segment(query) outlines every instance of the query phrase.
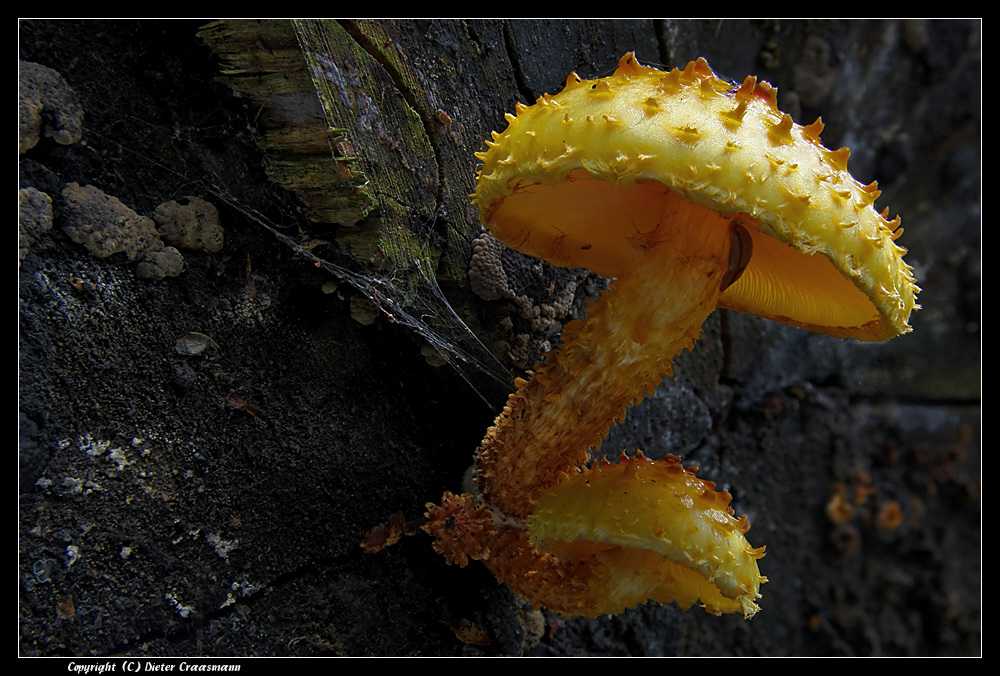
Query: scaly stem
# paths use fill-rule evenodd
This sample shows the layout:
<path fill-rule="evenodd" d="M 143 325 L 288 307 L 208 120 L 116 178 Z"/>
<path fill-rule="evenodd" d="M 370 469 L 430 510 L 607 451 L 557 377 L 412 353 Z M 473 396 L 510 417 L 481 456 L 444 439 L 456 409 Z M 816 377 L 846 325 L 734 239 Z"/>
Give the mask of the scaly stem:
<path fill-rule="evenodd" d="M 612 282 L 611 287 L 591 309 L 585 322 L 575 321 L 565 326 L 563 346 L 551 353 L 529 381 L 521 381 L 481 445 L 477 463 L 477 476 L 486 504 L 509 518 L 525 519 L 537 494 L 588 462 L 591 448 L 598 448 L 613 421 L 624 419 L 626 409 L 652 393 L 665 375 L 671 375 L 673 359 L 699 337 L 703 322 L 717 305 L 720 283 L 727 272 L 733 224 L 721 217 L 706 223 L 701 208 L 691 207 L 658 224 L 651 232 L 635 232 L 631 241 L 636 254 L 635 266 Z"/>

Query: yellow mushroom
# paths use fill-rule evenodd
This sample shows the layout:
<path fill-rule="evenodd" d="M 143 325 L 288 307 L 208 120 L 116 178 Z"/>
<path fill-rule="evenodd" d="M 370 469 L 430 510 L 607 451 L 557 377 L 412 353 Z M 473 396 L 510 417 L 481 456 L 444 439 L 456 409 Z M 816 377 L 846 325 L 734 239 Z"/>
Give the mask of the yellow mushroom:
<path fill-rule="evenodd" d="M 483 559 L 499 579 L 535 602 L 564 613 L 594 616 L 652 600 L 688 606 L 697 600 L 710 612 L 756 613 L 761 582 L 757 561 L 764 552 L 746 542 L 747 520 L 734 518 L 727 494 L 683 469 L 675 457 L 655 463 L 641 456 L 585 468 L 612 423 L 656 388 L 679 352 L 692 347 L 706 318 L 717 306 L 744 311 L 817 332 L 863 340 L 882 340 L 906 332 L 918 289 L 896 240 L 899 218 L 890 222 L 873 208 L 878 186 L 862 186 L 847 171 L 848 150 L 829 151 L 820 144 L 821 121 L 802 127 L 776 108 L 776 89 L 749 76 L 738 88 L 715 76 L 703 58 L 668 73 L 641 65 L 627 53 L 611 77 L 589 81 L 570 75 L 563 91 L 507 116 L 508 128 L 488 142 L 474 197 L 485 226 L 507 246 L 562 266 L 587 267 L 614 281 L 585 319 L 565 326 L 562 346 L 517 387 L 476 456 L 479 497 L 462 496 L 461 519 L 429 511 L 436 547 L 451 560 Z"/>

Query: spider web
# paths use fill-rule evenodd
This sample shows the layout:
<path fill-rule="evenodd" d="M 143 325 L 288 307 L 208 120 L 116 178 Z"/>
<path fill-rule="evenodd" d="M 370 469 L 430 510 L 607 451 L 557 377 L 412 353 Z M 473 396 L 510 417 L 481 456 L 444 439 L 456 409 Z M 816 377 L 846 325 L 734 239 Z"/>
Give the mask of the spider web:
<path fill-rule="evenodd" d="M 432 257 L 428 254 L 413 258 L 406 270 L 392 265 L 387 256 L 378 268 L 367 270 L 350 269 L 349 265 L 315 254 L 255 209 L 217 190 L 215 196 L 271 233 L 274 237 L 304 260 L 344 281 L 375 304 L 384 318 L 391 323 L 400 325 L 414 332 L 440 353 L 448 357 L 447 362 L 486 404 L 493 405 L 479 388 L 483 375 L 505 389 L 510 390 L 513 377 L 457 313 L 444 294 L 437 280 Z M 391 230 L 383 236 L 392 237 Z M 423 241 L 422 250 L 429 246 Z"/>

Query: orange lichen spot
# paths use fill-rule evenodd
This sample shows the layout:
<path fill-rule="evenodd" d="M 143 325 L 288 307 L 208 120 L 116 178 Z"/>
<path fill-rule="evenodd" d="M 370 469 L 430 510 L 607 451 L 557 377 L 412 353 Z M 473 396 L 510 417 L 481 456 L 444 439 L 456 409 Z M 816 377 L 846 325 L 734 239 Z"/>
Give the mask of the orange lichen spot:
<path fill-rule="evenodd" d="M 438 109 L 435 111 L 437 119 L 441 125 L 446 128 L 450 128 L 453 122 L 451 117 L 442 109 Z"/>
<path fill-rule="evenodd" d="M 895 530 L 901 526 L 903 521 L 903 514 L 900 506 L 897 501 L 892 501 L 883 505 L 879 510 L 877 520 L 879 527 L 885 530 Z"/>
<path fill-rule="evenodd" d="M 871 496 L 875 493 L 876 489 L 870 482 L 862 480 L 855 485 L 855 489 L 854 504 L 861 506 L 865 504 Z"/>
<path fill-rule="evenodd" d="M 470 620 L 463 618 L 453 628 L 456 637 L 465 644 L 486 646 L 490 643 L 487 634 Z"/>
<path fill-rule="evenodd" d="M 367 553 L 375 553 L 398 542 L 405 530 L 405 519 L 402 513 L 397 512 L 390 516 L 386 522 L 381 523 L 369 530 L 361 544 L 361 548 Z"/>
<path fill-rule="evenodd" d="M 238 392 L 231 392 L 225 401 L 225 403 L 228 407 L 241 410 L 254 417 L 261 417 L 263 414 L 263 409 L 250 403 L 242 393 Z"/>
<path fill-rule="evenodd" d="M 846 523 L 853 515 L 854 511 L 847 497 L 845 487 L 839 483 L 834 486 L 834 492 L 826 506 L 826 511 L 827 515 L 832 522 L 836 524 Z"/>

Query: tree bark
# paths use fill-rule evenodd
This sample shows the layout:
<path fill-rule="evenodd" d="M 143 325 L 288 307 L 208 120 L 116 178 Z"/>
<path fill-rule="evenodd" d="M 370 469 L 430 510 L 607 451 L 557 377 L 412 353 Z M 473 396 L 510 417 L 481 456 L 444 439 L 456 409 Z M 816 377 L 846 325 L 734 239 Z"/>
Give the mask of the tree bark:
<path fill-rule="evenodd" d="M 292 22 L 250 47 L 284 57 L 300 80 L 249 91 L 276 71 L 256 63 L 237 88 L 219 70 L 238 56 L 209 50 L 195 22 L 26 21 L 20 24 L 20 57 L 60 72 L 84 109 L 83 142 L 67 146 L 45 137 L 19 158 L 20 183 L 52 198 L 54 227 L 34 237 L 19 268 L 19 648 L 22 655 L 965 655 L 981 653 L 980 107 L 981 23 L 973 21 L 386 21 Z M 879 179 L 882 206 L 901 214 L 908 259 L 923 290 L 912 334 L 878 345 L 839 341 L 719 310 L 709 318 L 700 341 L 656 392 L 612 432 L 604 448 L 678 454 L 734 496 L 733 508 L 749 514 L 753 545 L 766 545 L 762 610 L 751 622 L 654 604 L 599 620 L 568 619 L 529 608 L 479 566 L 448 567 L 417 529 L 426 504 L 461 488 L 463 474 L 516 376 L 532 365 L 604 284 L 592 275 L 543 267 L 509 252 L 499 253 L 510 294 L 486 301 L 469 288 L 469 267 L 481 229 L 470 203 L 478 152 L 515 105 L 560 90 L 568 72 L 600 77 L 628 50 L 645 63 L 679 66 L 701 55 L 728 78 L 758 75 L 778 87 L 779 106 L 802 124 L 823 116 L 827 147 L 851 146 L 850 170 L 863 184 Z M 185 251 L 182 275 L 146 282 L 122 253 L 98 259 L 63 233 L 62 189 L 72 182 L 94 185 L 144 216 L 164 201 L 197 195 L 219 206 L 226 241 L 222 252 Z M 376 554 L 361 549 L 367 533 L 399 513 L 406 536 Z"/>

